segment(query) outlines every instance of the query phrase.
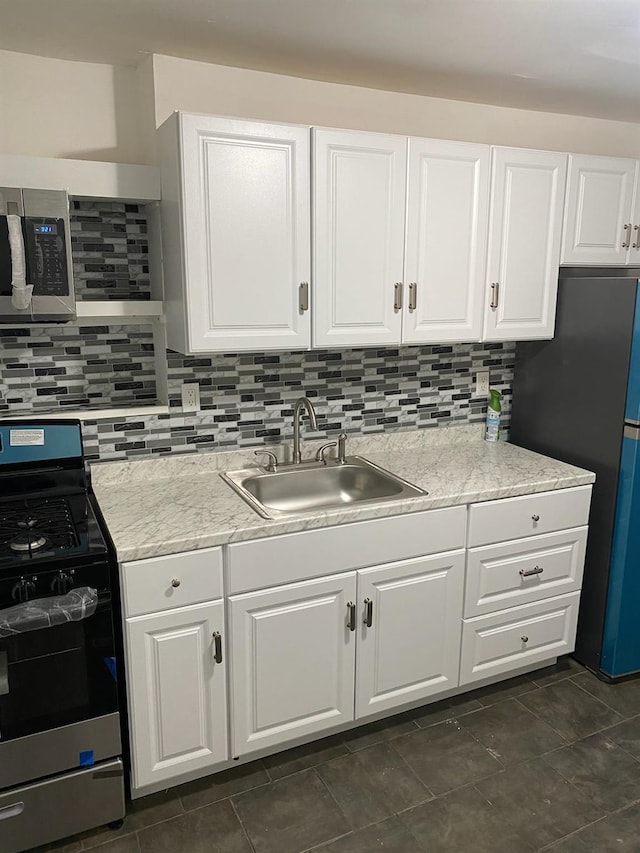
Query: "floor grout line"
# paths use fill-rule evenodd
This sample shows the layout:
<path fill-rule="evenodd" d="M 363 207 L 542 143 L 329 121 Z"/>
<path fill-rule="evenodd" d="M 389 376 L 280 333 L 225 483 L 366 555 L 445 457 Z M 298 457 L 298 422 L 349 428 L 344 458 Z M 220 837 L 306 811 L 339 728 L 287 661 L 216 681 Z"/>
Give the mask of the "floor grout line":
<path fill-rule="evenodd" d="M 244 836 L 246 839 L 251 851 L 255 852 L 255 848 L 246 828 L 243 822 L 231 797 L 229 797 L 229 802 L 232 809 L 240 826 Z"/>

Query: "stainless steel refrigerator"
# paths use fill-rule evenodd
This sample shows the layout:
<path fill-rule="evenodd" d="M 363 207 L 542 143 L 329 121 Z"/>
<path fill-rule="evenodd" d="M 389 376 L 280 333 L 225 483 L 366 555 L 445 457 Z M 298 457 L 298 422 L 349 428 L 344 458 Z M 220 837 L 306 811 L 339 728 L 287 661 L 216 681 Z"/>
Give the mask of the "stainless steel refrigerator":
<path fill-rule="evenodd" d="M 555 336 L 552 340 L 517 344 L 511 435 L 513 443 L 596 472 L 597 477 L 593 492 L 575 657 L 603 678 L 612 680 L 640 671 L 640 268 L 565 268 L 560 273 Z"/>

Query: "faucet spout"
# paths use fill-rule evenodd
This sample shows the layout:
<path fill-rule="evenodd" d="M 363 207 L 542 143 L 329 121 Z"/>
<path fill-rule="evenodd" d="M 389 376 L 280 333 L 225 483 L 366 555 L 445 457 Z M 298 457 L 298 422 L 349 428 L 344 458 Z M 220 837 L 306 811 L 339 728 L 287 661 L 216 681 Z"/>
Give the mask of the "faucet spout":
<path fill-rule="evenodd" d="M 293 426 L 293 464 L 301 464 L 300 435 L 300 423 L 302 408 L 306 409 L 309 419 L 311 428 L 317 431 L 317 420 L 315 411 L 311 402 L 308 398 L 304 397 L 297 400 L 294 407 Z"/>

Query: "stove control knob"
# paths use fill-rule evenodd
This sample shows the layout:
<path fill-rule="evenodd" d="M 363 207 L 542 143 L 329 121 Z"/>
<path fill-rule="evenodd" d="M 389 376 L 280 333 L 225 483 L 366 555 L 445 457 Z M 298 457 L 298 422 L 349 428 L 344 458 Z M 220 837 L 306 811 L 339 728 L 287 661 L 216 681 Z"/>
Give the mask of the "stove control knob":
<path fill-rule="evenodd" d="M 21 577 L 19 581 L 14 586 L 11 593 L 13 599 L 19 602 L 25 602 L 29 600 L 36 589 L 35 583 L 31 580 Z"/>
<path fill-rule="evenodd" d="M 53 592 L 57 595 L 65 595 L 73 586 L 73 572 L 69 573 L 59 571 L 52 581 L 50 587 L 52 592 Z"/>

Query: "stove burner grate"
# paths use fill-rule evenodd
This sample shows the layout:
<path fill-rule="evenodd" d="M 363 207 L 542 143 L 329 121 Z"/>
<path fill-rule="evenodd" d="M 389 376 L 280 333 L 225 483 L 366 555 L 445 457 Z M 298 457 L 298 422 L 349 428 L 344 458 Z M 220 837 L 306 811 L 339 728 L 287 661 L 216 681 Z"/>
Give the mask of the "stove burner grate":
<path fill-rule="evenodd" d="M 62 498 L 45 500 L 28 499 L 21 503 L 0 504 L 0 555 L 12 553 L 16 556 L 33 556 L 45 550 L 74 548 L 79 544 L 67 501 Z"/>

